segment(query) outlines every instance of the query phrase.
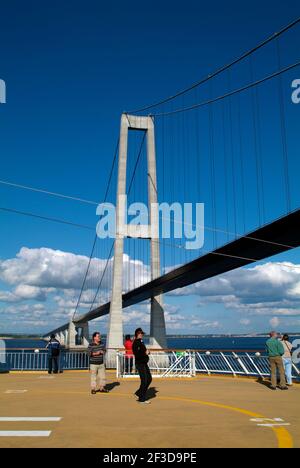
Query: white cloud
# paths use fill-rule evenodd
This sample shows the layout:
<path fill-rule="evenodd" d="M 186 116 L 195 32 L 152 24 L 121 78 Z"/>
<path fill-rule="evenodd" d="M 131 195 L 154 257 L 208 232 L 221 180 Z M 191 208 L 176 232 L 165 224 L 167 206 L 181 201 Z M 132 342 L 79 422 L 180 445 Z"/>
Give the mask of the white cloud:
<path fill-rule="evenodd" d="M 240 324 L 243 325 L 247 326 L 251 324 L 251 321 L 248 319 L 244 318 L 240 320 Z"/>
<path fill-rule="evenodd" d="M 217 321 L 209 321 L 198 319 L 194 319 L 191 321 L 191 325 L 194 327 L 198 327 L 201 329 L 208 329 L 206 328 L 212 329 L 216 329 L 220 327 L 220 323 Z M 200 330 L 196 330 L 197 332 Z"/>
<path fill-rule="evenodd" d="M 20 284 L 15 288 L 14 293 L 14 294 L 22 300 L 32 299 L 40 301 L 45 301 L 46 299 L 46 293 L 47 293 L 46 289 L 40 288 L 35 286 L 31 286 L 26 284 Z"/>
<path fill-rule="evenodd" d="M 43 313 L 52 328 L 53 322 L 60 323 L 69 319 L 74 312 L 89 259 L 85 256 L 47 248 L 31 249 L 23 247 L 14 259 L 0 260 L 0 280 L 8 285 L 9 289 L 0 291 L 0 301 L 7 304 L 0 313 L 17 314 L 32 321 L 33 314 Z M 173 292 L 172 295 L 195 295 L 200 298 L 199 306 L 220 303 L 229 311 L 238 311 L 242 318 L 236 322 L 244 326 L 250 325 L 252 316 L 275 318 L 284 317 L 300 317 L 300 265 L 285 262 L 279 263 L 268 262 L 262 265 L 237 270 L 190 286 Z M 93 306 L 110 300 L 113 259 L 109 261 L 99 295 L 94 303 L 95 292 L 107 261 L 106 259 L 93 259 L 87 281 L 87 285 L 82 294 L 78 314 L 85 312 Z M 203 320 L 196 316 L 189 318 L 189 314 L 182 311 L 178 306 L 165 304 L 165 317 L 168 330 L 187 330 L 216 329 L 221 327 L 219 319 Z M 123 290 L 133 287 L 135 280 L 139 279 L 139 285 L 150 280 L 149 268 L 140 261 L 134 261 L 128 255 L 124 255 L 124 279 Z M 146 326 L 150 323 L 149 306 L 138 305 L 124 310 L 125 326 L 133 327 L 138 323 Z M 39 302 L 39 310 L 30 305 L 33 301 Z M 29 305 L 28 309 L 17 308 L 25 305 Z M 47 305 L 46 310 L 40 304 Z M 16 308 L 10 308 L 13 303 Z M 100 319 L 104 323 L 105 319 Z"/>
<path fill-rule="evenodd" d="M 272 328 L 273 326 L 274 330 L 276 328 L 280 325 L 280 321 L 278 317 L 273 317 L 269 322 Z"/>
<path fill-rule="evenodd" d="M 197 295 L 201 297 L 200 306 L 212 303 L 221 303 L 228 309 L 233 310 L 237 310 L 244 314 L 265 316 L 272 315 L 300 316 L 300 265 L 296 265 L 288 262 L 276 263 L 268 262 L 268 263 L 245 269 L 241 269 L 230 272 L 218 277 L 212 278 L 180 290 L 174 291 L 175 295 Z"/>
<path fill-rule="evenodd" d="M 80 289 L 85 275 L 89 260 L 89 257 L 47 248 L 31 249 L 23 247 L 14 259 L 0 260 L 0 279 L 10 285 L 16 285 L 21 284 L 43 288 L 70 289 Z M 113 263 L 113 258 L 107 263 L 106 259 L 93 258 L 90 267 L 86 283 L 88 288 L 93 285 L 92 289 L 96 289 L 106 266 L 105 273 L 102 284 L 103 289 L 112 287 L 110 283 Z M 134 279 L 133 268 L 135 272 L 135 277 L 144 282 L 148 281 L 150 277 L 149 268 L 140 261 L 130 259 L 128 255 L 124 254 L 124 277 L 130 280 L 131 285 L 125 280 L 123 288 L 132 287 Z"/>

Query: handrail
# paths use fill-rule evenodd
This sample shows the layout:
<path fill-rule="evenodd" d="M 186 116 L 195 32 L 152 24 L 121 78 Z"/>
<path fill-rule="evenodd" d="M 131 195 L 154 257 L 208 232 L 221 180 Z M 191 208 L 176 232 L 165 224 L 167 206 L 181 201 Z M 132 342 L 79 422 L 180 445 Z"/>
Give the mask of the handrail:
<path fill-rule="evenodd" d="M 204 352 L 209 351 L 213 353 L 228 352 L 233 353 L 231 352 L 241 353 L 254 352 L 254 353 L 258 352 L 263 353 L 266 351 L 262 349 L 228 349 L 196 348 L 192 348 L 191 351 L 198 352 Z M 32 348 L 11 348 L 8 347 L 4 348 L 0 348 L 0 351 L 33 351 L 37 350 L 42 351 L 47 351 L 47 347 L 41 348 L 36 347 Z M 149 348 L 150 352 L 182 352 L 186 351 L 186 348 Z M 86 350 L 81 347 L 81 348 L 76 349 L 76 347 L 72 348 L 68 348 L 61 344 L 62 348 L 67 350 L 70 349 L 74 352 L 83 352 Z M 126 348 L 106 348 L 107 350 L 124 351 Z"/>
<path fill-rule="evenodd" d="M 265 354 L 261 355 L 256 350 L 252 350 L 253 354 L 251 355 L 244 350 L 240 353 L 232 351 L 228 352 L 185 350 L 183 352 L 178 350 L 169 352 L 160 349 L 157 351 L 151 350 L 149 365 L 154 373 L 162 374 L 168 370 L 167 374 L 173 375 L 177 374 L 180 376 L 187 375 L 192 376 L 196 374 L 227 374 L 235 376 L 242 375 L 262 377 L 266 377 L 270 375 L 270 369 L 268 357 Z M 48 366 L 48 352 L 43 348 L 41 353 L 34 352 L 33 348 L 30 353 L 23 350 L 12 351 L 10 348 L 0 352 L 0 361 L 2 356 L 2 360 L 1 364 L 12 370 L 46 370 Z M 61 368 L 66 370 L 77 369 L 88 369 L 89 365 L 89 357 L 86 349 L 72 351 L 63 349 L 63 351 L 60 355 Z M 115 368 L 119 358 L 119 371 L 122 372 L 127 357 L 123 350 L 116 352 L 117 360 L 108 361 L 107 366 L 111 368 Z M 294 362 L 293 369 L 294 378 L 299 381 L 300 369 Z"/>

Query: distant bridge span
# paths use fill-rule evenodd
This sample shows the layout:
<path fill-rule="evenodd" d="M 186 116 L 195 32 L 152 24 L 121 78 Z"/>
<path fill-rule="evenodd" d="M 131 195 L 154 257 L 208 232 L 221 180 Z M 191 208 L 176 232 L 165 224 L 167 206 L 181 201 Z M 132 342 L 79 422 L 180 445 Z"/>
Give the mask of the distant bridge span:
<path fill-rule="evenodd" d="M 139 303 L 157 295 L 169 292 L 219 275 L 295 248 L 300 246 L 300 210 L 297 210 L 234 241 L 229 243 L 218 249 L 202 256 L 129 292 L 123 294 L 123 308 Z M 74 320 L 75 325 L 79 325 L 105 315 L 109 314 L 110 306 L 109 302 L 96 308 Z M 47 337 L 52 333 L 56 334 L 69 328 L 69 323 L 67 323 L 43 336 Z"/>

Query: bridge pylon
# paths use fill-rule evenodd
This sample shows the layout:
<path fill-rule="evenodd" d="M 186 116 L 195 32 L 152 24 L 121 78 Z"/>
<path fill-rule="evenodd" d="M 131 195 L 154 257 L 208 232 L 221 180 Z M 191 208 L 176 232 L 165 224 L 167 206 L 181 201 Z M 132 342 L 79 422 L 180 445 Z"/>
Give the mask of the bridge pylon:
<path fill-rule="evenodd" d="M 64 339 L 64 343 L 68 349 L 87 348 L 89 343 L 89 329 L 88 322 L 79 323 L 75 323 L 71 320 L 69 323 L 69 327 L 65 334 Z M 58 337 L 62 339 L 61 335 Z"/>
<path fill-rule="evenodd" d="M 107 342 L 107 364 L 113 366 L 115 361 L 115 349 L 123 348 L 123 323 L 122 316 L 123 268 L 124 241 L 126 237 L 150 240 L 151 260 L 151 280 L 155 279 L 161 275 L 160 262 L 159 230 L 159 219 L 157 185 L 155 141 L 154 119 L 150 116 L 137 116 L 122 114 L 120 132 L 118 175 L 116 213 L 116 236 L 114 250 L 114 259 L 112 296 L 110 306 L 109 322 Z M 125 225 L 126 195 L 126 180 L 128 149 L 128 134 L 130 130 L 146 131 L 147 141 L 148 205 L 150 215 L 148 225 L 143 226 Z M 162 295 L 151 297 L 150 347 L 167 348 L 165 319 Z"/>

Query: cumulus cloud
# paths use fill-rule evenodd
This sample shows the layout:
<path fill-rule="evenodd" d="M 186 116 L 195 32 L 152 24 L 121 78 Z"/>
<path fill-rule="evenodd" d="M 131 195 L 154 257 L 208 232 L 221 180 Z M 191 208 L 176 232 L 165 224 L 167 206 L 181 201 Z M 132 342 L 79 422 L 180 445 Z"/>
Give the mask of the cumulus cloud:
<path fill-rule="evenodd" d="M 32 300 L 32 299 L 40 301 L 45 301 L 46 299 L 47 289 L 43 289 L 35 286 L 31 286 L 26 284 L 20 284 L 15 288 L 14 293 L 15 295 L 23 300 L 29 299 Z"/>
<path fill-rule="evenodd" d="M 62 289 L 69 288 L 77 289 L 81 287 L 83 278 L 88 264 L 88 258 L 84 256 L 74 254 L 46 248 L 35 249 L 31 249 L 23 247 L 15 258 L 2 261 L 0 261 L 0 279 L 10 285 L 21 284 L 26 284 L 32 286 L 49 288 L 49 287 Z M 96 260 L 91 264 L 91 278 L 95 273 L 96 267 L 101 267 L 101 263 L 106 261 Z"/>
<path fill-rule="evenodd" d="M 0 312 L 2 316 L 5 312 L 12 315 L 19 313 L 33 321 L 33 313 L 39 313 L 31 305 L 29 309 L 20 309 L 27 303 L 47 304 L 47 315 L 44 309 L 40 309 L 40 313 L 44 313 L 43 320 L 56 321 L 68 320 L 74 312 L 89 260 L 86 256 L 45 248 L 31 249 L 23 247 L 14 259 L 0 260 L 0 281 L 9 287 L 0 292 L 0 301 L 7 304 Z M 286 262 L 278 263 L 268 262 L 268 263 L 238 270 L 207 280 L 173 292 L 171 295 L 198 296 L 200 306 L 218 303 L 222 304 L 227 310 L 240 312 L 242 316 L 238 323 L 246 327 L 251 324 L 250 316 L 268 316 L 279 321 L 279 317 L 300 317 L 300 265 Z M 107 263 L 107 259 L 93 258 L 91 264 L 85 289 L 82 293 L 79 314 L 88 310 L 92 307 L 110 300 L 113 258 Z M 203 320 L 196 316 L 187 320 L 188 314 L 184 313 L 176 305 L 165 304 L 165 317 L 168 330 L 189 330 L 216 329 L 221 326 L 217 319 Z M 141 262 L 124 255 L 124 279 L 123 290 L 133 289 L 134 281 L 139 281 L 139 285 L 150 280 L 149 267 Z M 137 322 L 145 326 L 150 323 L 149 306 L 138 305 L 124 310 L 125 325 L 134 326 Z M 95 295 L 99 282 L 103 276 L 102 286 L 94 303 Z"/>
<path fill-rule="evenodd" d="M 251 268 L 235 270 L 218 277 L 212 278 L 188 287 L 182 290 L 178 290 L 173 293 L 176 295 L 196 295 L 202 297 L 199 303 L 200 307 L 210 303 L 221 303 L 228 309 L 234 309 L 250 315 L 266 315 L 300 316 L 300 265 L 285 262 L 279 263 L 267 262 L 269 263 L 255 266 Z"/>
<path fill-rule="evenodd" d="M 216 329 L 220 327 L 220 325 L 219 321 L 208 321 L 194 318 L 194 319 L 191 320 L 191 324 L 194 328 L 195 327 L 202 329 L 208 329 L 206 328 L 212 329 Z M 199 331 L 198 329 L 197 331 Z"/>
<path fill-rule="evenodd" d="M 240 324 L 243 325 L 247 326 L 251 324 L 251 320 L 244 318 L 240 320 Z"/>
<path fill-rule="evenodd" d="M 278 317 L 273 317 L 269 322 L 272 328 L 273 326 L 274 330 L 276 328 L 280 325 L 280 319 L 279 321 Z"/>
<path fill-rule="evenodd" d="M 80 289 L 88 266 L 89 258 L 85 256 L 47 248 L 31 249 L 23 247 L 14 259 L 0 260 L 0 279 L 4 282 L 10 285 L 22 284 L 42 288 L 71 289 Z M 105 270 L 102 283 L 103 289 L 110 288 L 110 284 L 113 262 L 111 258 L 107 264 L 107 259 L 93 258 L 91 262 L 86 282 L 88 289 L 93 283 L 93 288 L 97 288 L 98 283 Z M 124 254 L 124 278 L 134 281 L 133 268 L 136 277 L 146 282 L 150 277 L 149 268 L 140 261 L 131 259 L 128 255 Z M 131 288 L 133 284 L 129 284 L 125 279 L 124 288 Z"/>

